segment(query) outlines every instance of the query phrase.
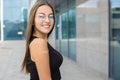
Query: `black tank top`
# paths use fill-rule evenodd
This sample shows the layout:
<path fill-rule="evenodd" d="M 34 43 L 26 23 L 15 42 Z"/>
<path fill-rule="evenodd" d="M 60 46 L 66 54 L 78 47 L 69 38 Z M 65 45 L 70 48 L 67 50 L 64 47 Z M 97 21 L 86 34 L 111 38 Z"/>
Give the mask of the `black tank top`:
<path fill-rule="evenodd" d="M 49 62 L 50 60 L 50 66 L 51 76 L 52 80 L 60 80 L 61 78 L 60 70 L 59 69 L 63 61 L 63 59 L 62 55 L 58 52 L 48 43 L 49 55 L 49 60 L 50 58 Z M 35 63 L 31 60 L 30 51 L 29 52 L 29 53 L 27 65 L 30 71 L 30 80 L 40 80 L 38 74 L 37 69 Z M 34 39 L 38 37 L 32 37 L 32 40 L 31 38 L 30 42 Z"/>

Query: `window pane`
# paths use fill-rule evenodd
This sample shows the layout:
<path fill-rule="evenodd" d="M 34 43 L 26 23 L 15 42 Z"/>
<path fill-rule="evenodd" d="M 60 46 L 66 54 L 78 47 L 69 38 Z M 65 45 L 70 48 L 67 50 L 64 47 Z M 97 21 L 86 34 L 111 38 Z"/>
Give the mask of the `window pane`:
<path fill-rule="evenodd" d="M 110 12 L 111 18 L 110 19 L 111 23 L 110 23 L 111 25 L 110 30 L 111 28 L 110 32 L 111 30 L 110 34 L 111 32 L 110 39 L 110 77 L 114 79 L 115 80 L 120 80 L 120 0 L 111 0 L 111 8 L 110 6 L 111 14 Z"/>
<path fill-rule="evenodd" d="M 28 4 L 27 0 L 11 0 L 13 1 L 9 0 L 3 0 L 3 10 L 4 14 L 3 18 L 4 30 L 4 40 L 19 40 L 24 39 L 25 35 L 26 28 L 27 22 L 27 6 L 28 6 L 27 2 Z"/>
<path fill-rule="evenodd" d="M 75 16 L 76 18 L 75 13 L 75 9 L 71 9 L 70 11 L 69 9 L 69 38 L 75 38 L 76 36 L 76 21 Z"/>
<path fill-rule="evenodd" d="M 62 39 L 68 39 L 68 17 L 67 13 L 68 12 L 62 14 Z"/>

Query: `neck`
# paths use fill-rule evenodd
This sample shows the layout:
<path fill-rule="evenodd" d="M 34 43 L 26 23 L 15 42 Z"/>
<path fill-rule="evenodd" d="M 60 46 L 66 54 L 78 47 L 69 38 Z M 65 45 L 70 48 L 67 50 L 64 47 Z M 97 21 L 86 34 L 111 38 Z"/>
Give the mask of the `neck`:
<path fill-rule="evenodd" d="M 38 33 L 33 33 L 33 36 L 35 36 L 39 38 L 41 38 L 47 40 L 47 35 L 46 34 Z"/>

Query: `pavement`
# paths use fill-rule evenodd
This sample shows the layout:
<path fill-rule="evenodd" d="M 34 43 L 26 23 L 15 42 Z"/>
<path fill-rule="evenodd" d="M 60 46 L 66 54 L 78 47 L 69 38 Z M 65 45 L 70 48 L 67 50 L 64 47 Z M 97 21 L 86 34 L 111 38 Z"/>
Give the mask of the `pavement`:
<path fill-rule="evenodd" d="M 0 80 L 30 80 L 29 77 L 29 73 L 28 75 L 23 73 L 22 71 L 21 73 L 21 64 L 24 56 L 25 48 L 25 41 L 19 40 L 15 41 L 6 41 L 0 42 Z M 61 70 L 62 80 L 109 80 L 106 78 L 101 77 L 101 75 L 99 75 L 92 73 L 92 71 L 87 70 L 80 67 L 77 63 L 78 62 L 75 62 L 68 58 L 64 56 L 64 60 L 62 65 L 60 69 Z"/>

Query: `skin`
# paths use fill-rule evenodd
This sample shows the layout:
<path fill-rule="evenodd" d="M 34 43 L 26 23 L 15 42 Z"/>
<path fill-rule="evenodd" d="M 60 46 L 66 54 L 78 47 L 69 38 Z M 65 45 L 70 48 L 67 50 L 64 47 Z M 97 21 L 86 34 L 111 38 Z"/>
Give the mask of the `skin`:
<path fill-rule="evenodd" d="M 30 49 L 31 59 L 35 62 L 37 69 L 39 77 L 40 80 L 51 80 L 50 68 L 49 57 L 49 52 L 47 42 L 47 37 L 48 33 L 52 30 L 54 23 L 54 19 L 52 19 L 48 18 L 49 15 L 53 13 L 51 8 L 50 7 L 46 5 L 43 5 L 39 7 L 36 12 L 34 22 L 35 27 L 34 25 L 34 31 L 33 36 L 37 36 L 39 38 L 36 38 L 31 42 L 29 48 L 30 46 Z M 40 18 L 41 13 L 44 14 L 45 14 L 45 18 L 43 19 Z"/>

